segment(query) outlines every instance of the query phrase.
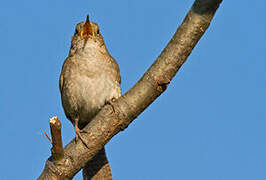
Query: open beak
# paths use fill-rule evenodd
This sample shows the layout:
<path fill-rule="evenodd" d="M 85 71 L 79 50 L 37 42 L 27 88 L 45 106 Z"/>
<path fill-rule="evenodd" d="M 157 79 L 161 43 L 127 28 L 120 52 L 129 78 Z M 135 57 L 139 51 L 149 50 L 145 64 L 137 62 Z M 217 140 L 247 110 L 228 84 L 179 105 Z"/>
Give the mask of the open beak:
<path fill-rule="evenodd" d="M 86 37 L 88 38 L 90 36 L 94 36 L 94 32 L 91 25 L 89 18 L 89 15 L 87 15 L 87 18 L 85 23 L 80 33 L 80 35 L 82 38 L 86 38 Z"/>

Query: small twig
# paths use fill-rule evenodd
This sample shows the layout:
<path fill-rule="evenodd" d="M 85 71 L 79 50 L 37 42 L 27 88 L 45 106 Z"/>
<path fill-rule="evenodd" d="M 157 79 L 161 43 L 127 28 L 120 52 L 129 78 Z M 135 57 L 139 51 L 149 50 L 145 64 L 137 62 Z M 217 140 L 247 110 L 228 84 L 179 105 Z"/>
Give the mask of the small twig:
<path fill-rule="evenodd" d="M 51 150 L 53 158 L 56 160 L 59 160 L 64 157 L 63 152 L 62 138 L 61 133 L 61 123 L 59 119 L 58 119 L 57 116 L 53 117 L 52 117 L 49 122 L 50 123 L 50 127 L 52 139 L 52 144 L 53 146 Z"/>
<path fill-rule="evenodd" d="M 43 132 L 45 136 L 52 145 L 52 141 L 45 131 L 43 131 Z"/>

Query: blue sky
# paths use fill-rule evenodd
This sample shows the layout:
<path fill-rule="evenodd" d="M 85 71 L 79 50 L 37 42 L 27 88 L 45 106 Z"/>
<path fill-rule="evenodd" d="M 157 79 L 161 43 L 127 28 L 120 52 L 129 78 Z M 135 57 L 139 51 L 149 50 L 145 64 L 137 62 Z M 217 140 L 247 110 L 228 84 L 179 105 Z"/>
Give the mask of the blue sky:
<path fill-rule="evenodd" d="M 125 130 L 112 139 L 106 147 L 115 180 L 164 180 L 173 179 L 192 180 L 196 179 L 205 180 L 266 180 L 266 72 L 266 31 L 265 10 L 266 2 L 257 0 L 251 1 L 244 0 L 240 3 L 236 1 L 224 1 L 216 14 L 210 27 L 164 93 Z M 85 20 L 85 16 L 89 13 L 92 20 L 98 23 L 110 53 L 117 61 L 121 69 L 123 93 L 132 87 L 153 62 L 163 49 L 192 5 L 193 1 L 160 0 L 132 1 L 126 0 L 104 1 L 54 1 L 50 0 L 42 1 L 25 0 L 15 1 L 2 1 L 0 9 L 1 26 L 0 31 L 1 64 L 0 69 L 0 112 L 1 116 L 0 135 L 1 139 L 0 158 L 0 180 L 19 179 L 36 179 L 42 171 L 46 160 L 50 155 L 51 144 L 42 135 L 43 131 L 49 132 L 48 119 L 56 114 L 62 122 L 63 143 L 67 144 L 74 136 L 74 131 L 70 122 L 66 119 L 61 106 L 58 82 L 62 64 L 68 53 L 71 39 L 76 23 Z M 82 179 L 79 173 L 74 179 Z"/>

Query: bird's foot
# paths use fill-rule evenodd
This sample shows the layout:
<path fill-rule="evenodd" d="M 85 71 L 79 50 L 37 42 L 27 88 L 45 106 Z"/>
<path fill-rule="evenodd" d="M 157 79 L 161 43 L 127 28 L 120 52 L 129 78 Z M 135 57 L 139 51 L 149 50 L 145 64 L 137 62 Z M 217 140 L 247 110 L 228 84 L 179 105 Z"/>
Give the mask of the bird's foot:
<path fill-rule="evenodd" d="M 78 127 L 78 120 L 75 120 L 75 131 L 76 135 L 75 140 L 77 142 L 79 138 L 81 140 L 84 145 L 88 148 L 89 147 L 85 140 L 81 135 L 81 133 L 89 133 L 87 131 L 82 129 L 81 131 Z"/>

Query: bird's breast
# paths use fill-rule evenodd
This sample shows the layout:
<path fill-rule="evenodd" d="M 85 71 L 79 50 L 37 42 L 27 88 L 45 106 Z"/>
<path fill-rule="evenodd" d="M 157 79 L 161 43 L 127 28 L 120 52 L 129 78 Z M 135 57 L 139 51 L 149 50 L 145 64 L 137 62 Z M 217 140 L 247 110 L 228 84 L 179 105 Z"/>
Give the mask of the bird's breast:
<path fill-rule="evenodd" d="M 64 76 L 64 81 L 62 89 L 62 103 L 68 118 L 73 122 L 74 118 L 79 117 L 79 121 L 83 124 L 87 124 L 97 113 L 107 101 L 113 98 L 117 98 L 121 95 L 120 84 L 116 81 L 114 73 L 112 73 L 113 69 L 99 62 L 98 63 L 82 61 L 79 64 L 71 65 L 74 66 L 61 74 Z"/>

